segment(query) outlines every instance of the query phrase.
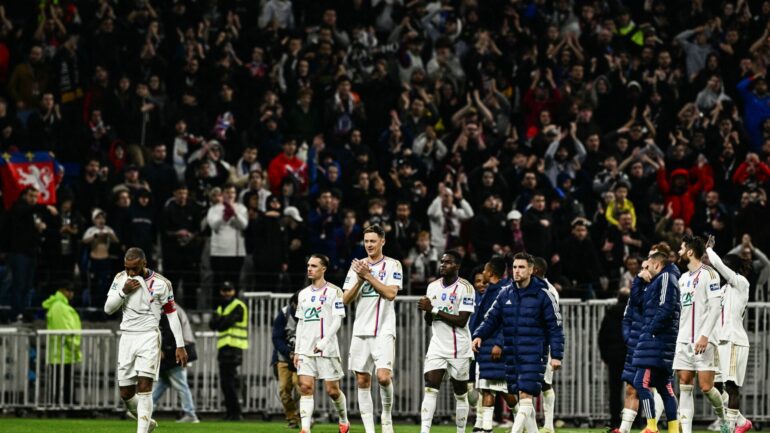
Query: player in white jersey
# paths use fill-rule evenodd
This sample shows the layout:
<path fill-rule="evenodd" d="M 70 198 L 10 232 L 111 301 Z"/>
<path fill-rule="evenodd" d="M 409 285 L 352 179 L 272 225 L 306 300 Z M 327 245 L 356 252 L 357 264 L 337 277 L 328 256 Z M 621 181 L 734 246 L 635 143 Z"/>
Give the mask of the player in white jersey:
<path fill-rule="evenodd" d="M 440 259 L 439 272 L 441 278 L 430 283 L 427 288 L 426 295 L 419 300 L 418 308 L 425 313 L 425 319 L 431 325 L 432 335 L 425 359 L 424 368 L 425 392 L 421 412 L 421 433 L 428 433 L 431 427 L 441 383 L 448 370 L 456 401 L 456 425 L 458 433 L 465 432 L 469 408 L 467 382 L 469 378 L 471 360 L 473 356 L 468 321 L 475 308 L 475 293 L 473 287 L 467 280 L 460 278 L 458 274 L 462 257 L 455 251 L 446 251 Z"/>
<path fill-rule="evenodd" d="M 381 226 L 374 225 L 364 229 L 364 245 L 368 258 L 360 260 L 354 259 L 343 286 L 345 305 L 357 300 L 354 324 L 349 356 L 348 368 L 356 373 L 357 391 L 360 412 L 366 433 L 375 433 L 374 424 L 373 404 L 370 390 L 371 386 L 371 370 L 375 368 L 380 390 L 382 407 L 381 420 L 383 433 L 393 433 L 391 412 L 393 399 L 392 371 L 395 358 L 396 319 L 393 302 L 398 293 L 403 287 L 403 274 L 401 262 L 383 255 L 382 250 L 385 243 L 385 233 Z"/>
<path fill-rule="evenodd" d="M 302 429 L 302 433 L 310 433 L 314 404 L 313 398 L 316 379 L 324 380 L 327 393 L 332 400 L 339 416 L 339 433 L 348 433 L 350 426 L 347 418 L 346 397 L 339 387 L 340 380 L 344 375 L 341 363 L 337 334 L 345 314 L 342 290 L 324 279 L 329 263 L 329 258 L 321 254 L 313 254 L 309 259 L 307 265 L 307 275 L 312 284 L 299 292 L 295 315 L 298 319 L 296 331 L 295 353 L 293 362 L 298 372 L 298 383 L 301 396 L 299 405 Z"/>
<path fill-rule="evenodd" d="M 743 324 L 745 312 L 749 297 L 749 283 L 746 277 L 750 270 L 750 263 L 733 254 L 726 255 L 723 260 L 713 251 L 714 237 L 710 236 L 706 244 L 708 257 L 711 264 L 722 276 L 725 282 L 722 288 L 723 293 L 722 312 L 720 321 L 718 353 L 721 371 L 725 389 L 729 397 L 727 404 L 726 416 L 729 432 L 744 433 L 752 429 L 752 423 L 740 413 L 740 390 L 743 384 L 748 361 L 749 349 L 749 339 Z"/>
<path fill-rule="evenodd" d="M 715 373 L 719 370 L 717 349 L 718 337 L 718 320 L 721 314 L 722 295 L 719 277 L 715 270 L 701 261 L 706 252 L 705 243 L 700 237 L 686 235 L 679 251 L 680 262 L 687 268 L 679 280 L 681 306 L 680 321 L 673 369 L 678 371 L 680 387 L 679 409 L 682 433 L 692 433 L 692 424 L 694 412 L 693 384 L 696 371 L 700 389 L 711 403 L 720 422 L 721 433 L 728 433 L 721 394 L 714 386 Z"/>
<path fill-rule="evenodd" d="M 146 268 L 146 256 L 140 248 L 128 248 L 124 257 L 125 270 L 116 275 L 110 288 L 103 311 L 110 315 L 122 310 L 122 321 L 120 327 L 122 333 L 119 343 L 117 378 L 121 397 L 133 417 L 137 419 L 137 433 L 149 433 L 157 427 L 157 423 L 152 419 L 153 405 L 152 395 L 153 381 L 157 379 L 161 359 L 159 321 L 162 314 L 166 314 L 176 343 L 176 360 L 183 368 L 186 364 L 187 358 L 181 323 L 176 313 L 171 283 L 161 275 Z"/>
<path fill-rule="evenodd" d="M 553 377 L 554 371 L 551 364 L 550 350 L 546 367 L 542 389 L 543 398 L 544 424 L 540 431 L 542 433 L 555 433 L 554 421 L 555 401 L 555 392 L 553 388 Z M 536 257 L 533 269 L 533 274 L 545 281 L 548 287 L 548 291 L 552 294 L 558 305 L 560 297 L 558 292 L 554 286 L 549 282 L 545 276 L 548 267 L 547 262 L 544 258 Z"/>

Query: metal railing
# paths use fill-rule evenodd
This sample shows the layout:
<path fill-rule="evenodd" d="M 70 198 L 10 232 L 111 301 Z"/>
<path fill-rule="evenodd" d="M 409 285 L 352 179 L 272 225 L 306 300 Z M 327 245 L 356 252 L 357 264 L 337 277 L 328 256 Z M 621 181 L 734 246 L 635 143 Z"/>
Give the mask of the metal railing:
<path fill-rule="evenodd" d="M 13 328 L 0 329 L 0 409 L 58 410 L 63 409 L 104 410 L 122 410 L 115 379 L 119 333 L 108 330 L 58 331 L 29 331 Z M 561 304 L 566 347 L 562 370 L 555 374 L 554 387 L 557 396 L 556 417 L 568 419 L 603 420 L 609 417 L 609 395 L 606 366 L 601 360 L 598 348 L 598 331 L 606 310 L 615 300 L 582 302 L 577 300 L 563 300 Z M 249 331 L 250 348 L 245 353 L 241 374 L 242 407 L 245 412 L 275 415 L 282 413 L 277 380 L 270 365 L 272 356 L 272 321 L 288 300 L 288 296 L 265 293 L 245 293 L 244 298 L 250 310 Z M 417 297 L 403 296 L 396 299 L 397 333 L 394 373 L 395 393 L 394 416 L 418 418 L 423 391 L 423 361 L 430 332 L 416 306 Z M 751 303 L 748 308 L 745 321 L 751 344 L 748 370 L 742 393 L 741 410 L 746 416 L 759 421 L 770 421 L 770 397 L 766 391 L 770 370 L 770 303 Z M 216 336 L 214 332 L 198 332 L 196 346 L 199 359 L 188 367 L 188 380 L 198 412 L 218 412 L 223 408 L 218 379 Z M 62 350 L 58 362 L 48 357 L 48 348 L 56 341 L 60 348 L 72 335 L 79 335 L 82 357 L 79 362 L 66 364 Z M 349 309 L 339 335 L 341 357 L 346 367 L 355 307 Z M 358 406 L 354 375 L 347 371 L 341 385 L 348 398 L 350 413 L 357 413 Z M 436 414 L 447 417 L 454 415 L 454 399 L 446 383 L 442 388 Z M 171 388 L 158 404 L 157 410 L 179 410 L 176 392 Z M 708 403 L 696 391 L 696 418 L 713 419 Z M 333 411 L 329 399 L 322 395 L 324 387 L 317 387 L 317 414 Z M 377 408 L 379 398 L 378 387 L 374 385 L 371 391 Z"/>

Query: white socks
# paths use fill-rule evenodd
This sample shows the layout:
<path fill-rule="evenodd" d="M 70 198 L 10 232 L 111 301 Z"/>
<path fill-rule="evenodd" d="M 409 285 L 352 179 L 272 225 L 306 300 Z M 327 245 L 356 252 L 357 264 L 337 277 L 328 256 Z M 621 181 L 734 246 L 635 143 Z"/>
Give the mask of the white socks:
<path fill-rule="evenodd" d="M 358 388 L 357 393 L 360 413 L 365 430 L 365 433 L 375 433 L 374 417 L 373 412 L 373 400 L 370 392 L 370 388 Z"/>
<path fill-rule="evenodd" d="M 347 402 L 345 394 L 341 390 L 339 397 L 335 400 L 333 402 L 338 414 L 340 424 L 348 424 L 347 408 Z"/>
<path fill-rule="evenodd" d="M 734 432 L 737 424 L 738 414 L 739 416 L 739 410 L 735 409 L 729 409 L 729 407 L 726 411 L 726 418 L 728 425 L 729 430 L 730 432 Z"/>
<path fill-rule="evenodd" d="M 476 402 L 475 409 L 475 418 L 474 429 L 483 429 L 483 412 L 484 408 L 483 403 L 483 396 L 479 395 L 479 397 Z M 471 403 L 470 398 L 469 396 L 469 403 Z"/>
<path fill-rule="evenodd" d="M 679 415 L 680 425 L 683 433 L 692 433 L 692 425 L 694 413 L 693 385 L 680 384 Z"/>
<path fill-rule="evenodd" d="M 491 431 L 493 428 L 494 406 L 483 406 L 481 410 L 481 414 L 480 418 L 482 419 L 482 423 L 481 428 L 486 431 Z"/>
<path fill-rule="evenodd" d="M 655 407 L 655 419 L 656 425 L 659 420 L 662 414 L 665 410 L 663 400 L 661 395 L 656 391 L 658 390 L 653 390 L 653 394 Z"/>
<path fill-rule="evenodd" d="M 713 386 L 709 391 L 705 393 L 706 396 L 711 403 L 714 409 L 715 413 L 721 422 L 725 422 L 725 416 L 723 403 L 721 393 Z"/>
<path fill-rule="evenodd" d="M 619 429 L 621 433 L 629 433 L 637 416 L 637 412 L 632 409 L 628 408 L 624 408 L 622 411 L 621 420 L 621 424 Z"/>
<path fill-rule="evenodd" d="M 394 391 L 393 390 L 393 383 L 392 381 L 386 386 L 380 385 L 379 389 L 381 400 L 382 407 L 381 422 L 383 424 L 392 424 L 392 404 Z"/>
<path fill-rule="evenodd" d="M 137 400 L 136 408 L 137 416 L 137 433 L 147 433 L 149 428 L 152 417 L 153 407 L 152 392 L 148 392 L 146 393 L 136 393 L 135 396 Z"/>
<path fill-rule="evenodd" d="M 466 428 L 467 420 L 468 415 L 470 407 L 468 400 L 468 392 L 460 395 L 455 394 L 456 404 L 456 421 L 457 433 L 464 433 Z"/>
<path fill-rule="evenodd" d="M 534 417 L 535 413 L 532 399 L 530 398 L 518 400 L 518 408 L 511 431 L 511 433 L 522 433 L 525 426 L 530 433 L 538 431 L 536 424 L 533 431 L 530 420 L 534 421 Z"/>
<path fill-rule="evenodd" d="M 435 412 L 439 390 L 434 388 L 426 387 L 424 391 L 424 396 L 421 409 L 421 426 L 420 433 L 426 433 L 430 432 L 433 416 Z"/>
<path fill-rule="evenodd" d="M 299 409 L 301 421 L 301 428 L 304 433 L 310 433 L 311 426 L 313 413 L 314 409 L 314 398 L 311 394 L 310 396 L 301 396 L 299 403 Z"/>
<path fill-rule="evenodd" d="M 552 388 L 543 392 L 543 399 L 544 421 L 544 428 L 554 432 L 555 430 L 553 423 L 554 418 L 555 400 L 555 392 Z"/>
<path fill-rule="evenodd" d="M 124 401 L 125 404 L 129 413 L 135 417 L 133 418 L 137 418 L 137 405 L 138 401 L 137 396 L 135 393 L 130 399 Z"/>
<path fill-rule="evenodd" d="M 747 421 L 747 420 L 739 410 L 738 412 L 738 416 L 736 425 L 739 426 L 743 426 Z"/>

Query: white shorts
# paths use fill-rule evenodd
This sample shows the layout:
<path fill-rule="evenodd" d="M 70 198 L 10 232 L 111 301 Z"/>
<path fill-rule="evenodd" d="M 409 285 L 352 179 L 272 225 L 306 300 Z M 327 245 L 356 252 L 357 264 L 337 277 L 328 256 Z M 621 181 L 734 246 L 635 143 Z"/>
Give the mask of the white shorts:
<path fill-rule="evenodd" d="M 709 343 L 704 353 L 696 355 L 694 352 L 694 343 L 678 343 L 673 364 L 673 369 L 683 371 L 710 371 L 719 372 L 719 366 L 717 350 L 715 344 Z"/>
<path fill-rule="evenodd" d="M 544 374 L 544 383 L 551 385 L 553 384 L 553 377 L 554 371 L 551 365 L 551 358 L 549 354 L 548 360 L 546 364 L 546 368 Z"/>
<path fill-rule="evenodd" d="M 739 386 L 743 385 L 748 362 L 749 352 L 749 347 L 745 346 L 738 346 L 732 343 L 726 342 L 718 346 L 719 359 L 723 382 L 732 381 Z"/>
<path fill-rule="evenodd" d="M 446 370 L 452 379 L 459 381 L 467 381 L 470 376 L 470 368 L 471 358 L 448 358 L 428 355 L 425 359 L 423 372 L 426 373 L 430 371 L 441 370 Z"/>
<path fill-rule="evenodd" d="M 139 376 L 147 377 L 157 381 L 161 358 L 161 353 L 160 349 L 161 341 L 161 336 L 159 330 L 137 332 L 131 332 L 123 331 L 119 341 L 119 346 L 117 376 L 118 386 L 128 386 L 136 384 Z"/>
<path fill-rule="evenodd" d="M 329 357 L 313 356 L 299 355 L 299 359 L 298 376 L 310 376 L 322 380 L 328 380 L 335 381 L 341 379 L 344 375 L 340 358 L 338 357 Z"/>
<path fill-rule="evenodd" d="M 395 359 L 395 337 L 391 335 L 384 335 L 380 336 L 369 336 L 365 337 L 359 336 L 352 336 L 349 354 L 348 365 L 348 369 L 355 372 L 366 373 L 371 373 L 373 368 L 392 370 Z"/>
<path fill-rule="evenodd" d="M 495 380 L 483 379 L 479 378 L 480 370 L 478 362 L 476 364 L 476 379 L 475 388 L 479 390 L 486 390 L 498 392 L 507 393 L 508 392 L 507 383 L 504 379 L 499 380 Z"/>

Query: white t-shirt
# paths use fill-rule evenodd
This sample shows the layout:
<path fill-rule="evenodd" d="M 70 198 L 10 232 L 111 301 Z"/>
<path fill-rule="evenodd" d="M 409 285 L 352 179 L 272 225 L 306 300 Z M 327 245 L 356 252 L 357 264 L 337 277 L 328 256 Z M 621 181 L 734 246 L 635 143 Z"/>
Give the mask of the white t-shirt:
<path fill-rule="evenodd" d="M 120 327 L 122 331 L 136 332 L 158 330 L 161 313 L 170 313 L 176 311 L 174 303 L 172 285 L 166 278 L 154 271 L 148 269 L 149 275 L 145 278 L 139 277 L 130 277 L 123 271 L 116 275 L 108 293 L 108 299 L 118 297 L 126 297 L 122 301 L 122 321 Z M 141 287 L 128 295 L 123 294 L 122 289 L 125 283 L 130 278 L 139 281 Z"/>
<path fill-rule="evenodd" d="M 724 264 L 717 254 L 710 247 L 707 251 L 709 260 L 714 267 L 725 279 L 727 283 L 722 286 L 721 290 L 723 295 L 722 302 L 722 313 L 718 323 L 720 328 L 719 333 L 719 341 L 732 343 L 738 346 L 750 346 L 749 339 L 743 324 L 744 316 L 749 297 L 749 283 L 746 278 L 738 274 Z"/>
<path fill-rule="evenodd" d="M 708 303 L 711 298 L 721 298 L 722 294 L 719 277 L 716 271 L 710 266 L 704 264 L 694 271 L 684 273 L 679 280 L 681 311 L 677 343 L 694 343 L 700 336 L 704 335 L 708 337 L 710 342 L 716 343 L 718 339 L 718 325 L 710 330 L 703 329 L 708 313 Z"/>
<path fill-rule="evenodd" d="M 330 283 L 323 287 L 316 289 L 311 285 L 299 292 L 295 316 L 298 320 L 295 349 L 296 354 L 308 356 L 339 357 L 339 349 L 336 333 L 329 336 L 329 330 L 334 316 L 345 317 L 345 309 L 340 288 Z M 318 341 L 325 338 L 329 341 L 324 351 L 319 353 L 313 353 Z"/>
<path fill-rule="evenodd" d="M 426 295 L 435 309 L 457 316 L 461 312 L 473 313 L 475 308 L 475 293 L 472 285 L 466 279 L 458 278 L 454 283 L 444 287 L 442 278 L 434 281 L 428 285 Z M 432 335 L 426 356 L 435 356 L 447 358 L 472 358 L 471 337 L 468 323 L 462 328 L 452 326 L 437 318 L 432 321 Z"/>
<path fill-rule="evenodd" d="M 396 335 L 395 314 L 393 302 L 381 297 L 368 282 L 364 282 L 359 291 L 353 330 L 353 336 L 365 336 Z M 399 291 L 403 289 L 403 274 L 401 262 L 385 256 L 379 261 L 372 263 L 367 260 L 372 275 L 387 286 L 397 286 Z M 345 279 L 343 290 L 348 291 L 354 287 L 361 280 L 351 267 Z"/>

